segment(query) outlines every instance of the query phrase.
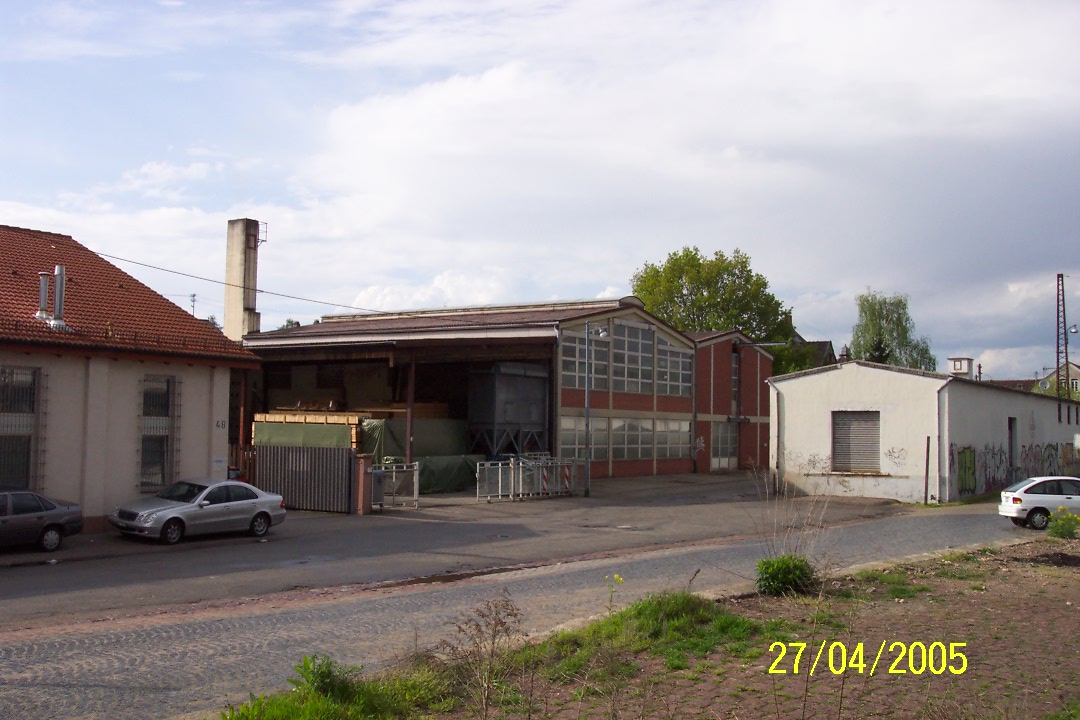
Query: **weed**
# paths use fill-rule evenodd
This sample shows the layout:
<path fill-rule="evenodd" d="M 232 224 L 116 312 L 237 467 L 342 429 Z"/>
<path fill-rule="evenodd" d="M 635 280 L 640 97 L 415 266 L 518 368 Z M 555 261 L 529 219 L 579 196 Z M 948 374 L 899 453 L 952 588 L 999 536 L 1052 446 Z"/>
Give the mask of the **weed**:
<path fill-rule="evenodd" d="M 482 720 L 489 717 L 496 694 L 505 683 L 514 667 L 507 659 L 507 653 L 520 636 L 521 611 L 511 598 L 506 587 L 498 597 L 483 602 L 451 623 L 453 630 L 452 636 L 437 646 L 460 674 L 464 686 Z"/>
<path fill-rule="evenodd" d="M 1064 506 L 1058 508 L 1058 512 L 1052 514 L 1047 530 L 1048 536 L 1064 539 L 1075 539 L 1080 528 L 1080 516 L 1069 512 Z"/>
<path fill-rule="evenodd" d="M 759 592 L 766 595 L 802 594 L 811 591 L 816 583 L 816 572 L 806 557 L 793 554 L 785 554 L 774 557 L 758 560 L 756 586 Z"/>

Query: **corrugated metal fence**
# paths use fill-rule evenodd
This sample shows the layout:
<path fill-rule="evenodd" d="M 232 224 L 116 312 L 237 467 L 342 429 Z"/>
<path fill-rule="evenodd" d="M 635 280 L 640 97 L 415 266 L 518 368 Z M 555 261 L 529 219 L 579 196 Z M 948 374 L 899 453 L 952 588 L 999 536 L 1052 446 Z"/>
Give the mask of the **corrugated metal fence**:
<path fill-rule="evenodd" d="M 256 450 L 257 486 L 261 489 L 283 495 L 287 508 L 293 509 L 348 513 L 356 507 L 356 500 L 353 496 L 353 480 L 355 452 L 352 448 L 320 448 L 260 446 Z"/>

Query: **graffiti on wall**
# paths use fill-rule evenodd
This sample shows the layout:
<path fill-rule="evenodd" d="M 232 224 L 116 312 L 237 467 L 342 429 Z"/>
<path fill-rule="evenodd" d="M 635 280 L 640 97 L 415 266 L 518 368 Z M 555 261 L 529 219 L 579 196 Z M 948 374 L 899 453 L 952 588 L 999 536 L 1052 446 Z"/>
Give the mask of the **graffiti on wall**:
<path fill-rule="evenodd" d="M 987 444 L 981 449 L 951 444 L 949 456 L 949 482 L 955 484 L 961 496 L 985 493 L 1005 488 L 1014 480 L 1006 448 L 998 444 Z M 1064 472 L 1074 472 L 1078 464 L 1076 447 L 1068 443 L 1045 443 L 1021 447 L 1019 473 L 1024 477 L 1060 474 Z"/>
<path fill-rule="evenodd" d="M 899 447 L 888 448 L 884 453 L 886 459 L 892 467 L 894 473 L 901 474 L 906 470 L 907 460 L 907 449 Z"/>

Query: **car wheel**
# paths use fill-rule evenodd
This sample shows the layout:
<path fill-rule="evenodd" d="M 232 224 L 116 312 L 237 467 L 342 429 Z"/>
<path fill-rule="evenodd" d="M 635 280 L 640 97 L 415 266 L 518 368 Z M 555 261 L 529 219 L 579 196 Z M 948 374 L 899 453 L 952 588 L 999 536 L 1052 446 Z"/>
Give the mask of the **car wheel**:
<path fill-rule="evenodd" d="M 1019 527 L 1024 527 L 1027 523 L 1026 519 L 1013 517 L 1014 518 L 1010 518 L 1013 524 Z"/>
<path fill-rule="evenodd" d="M 1050 515 L 1046 510 L 1040 508 L 1033 510 L 1028 514 L 1027 521 L 1028 526 L 1036 530 L 1043 530 L 1049 525 Z"/>
<path fill-rule="evenodd" d="M 51 552 L 56 550 L 62 545 L 62 534 L 57 527 L 50 526 L 44 529 L 39 538 L 38 544 L 41 550 L 47 552 Z"/>
<path fill-rule="evenodd" d="M 249 530 L 251 535 L 258 537 L 266 535 L 271 525 L 271 519 L 264 513 L 259 513 L 252 519 Z"/>
<path fill-rule="evenodd" d="M 182 540 L 184 533 L 184 524 L 178 519 L 174 518 L 167 521 L 162 528 L 160 537 L 161 543 L 169 545 L 174 545 Z"/>

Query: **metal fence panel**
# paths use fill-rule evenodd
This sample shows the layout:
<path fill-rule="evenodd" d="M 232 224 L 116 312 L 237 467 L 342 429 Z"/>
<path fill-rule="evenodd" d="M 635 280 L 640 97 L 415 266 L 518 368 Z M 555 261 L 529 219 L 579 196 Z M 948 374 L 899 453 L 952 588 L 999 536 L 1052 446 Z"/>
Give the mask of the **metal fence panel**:
<path fill-rule="evenodd" d="M 381 507 L 392 506 L 406 506 L 410 505 L 415 508 L 419 508 L 419 463 L 376 464 L 372 466 L 373 473 L 383 472 L 384 482 L 383 497 L 382 502 L 378 503 Z"/>
<path fill-rule="evenodd" d="M 256 450 L 256 460 L 258 488 L 284 496 L 286 506 L 292 509 L 348 513 L 355 509 L 355 500 L 352 496 L 355 453 L 351 448 L 322 448 L 258 446 Z"/>
<path fill-rule="evenodd" d="M 477 469 L 477 501 L 509 500 L 581 494 L 587 489 L 586 461 L 572 459 L 560 460 L 545 456 L 515 456 L 509 460 L 479 463 Z"/>

